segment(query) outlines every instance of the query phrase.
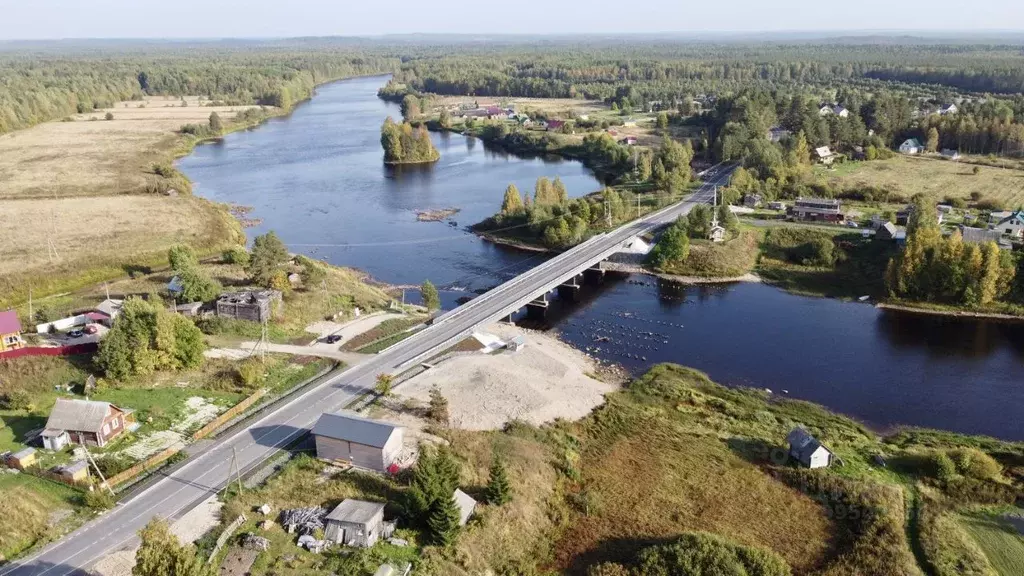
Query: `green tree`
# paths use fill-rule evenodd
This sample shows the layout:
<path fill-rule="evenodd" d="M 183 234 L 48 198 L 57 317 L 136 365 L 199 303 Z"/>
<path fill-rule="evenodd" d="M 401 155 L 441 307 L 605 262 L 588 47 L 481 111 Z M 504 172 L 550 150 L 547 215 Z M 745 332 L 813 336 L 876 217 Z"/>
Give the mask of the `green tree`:
<path fill-rule="evenodd" d="M 717 216 L 719 225 L 731 232 L 736 232 L 739 228 L 739 221 L 736 215 L 730 209 L 728 205 L 724 204 L 718 206 Z"/>
<path fill-rule="evenodd" d="M 248 265 L 250 256 L 246 249 L 240 246 L 235 246 L 225 250 L 222 254 L 222 261 L 227 264 L 239 265 L 244 267 Z"/>
<path fill-rule="evenodd" d="M 289 257 L 287 249 L 275 232 L 271 231 L 254 239 L 247 271 L 252 282 L 260 286 L 270 287 L 276 274 L 282 271 L 281 267 L 287 262 Z"/>
<path fill-rule="evenodd" d="M 175 271 L 181 271 L 190 268 L 198 267 L 198 259 L 196 253 L 189 245 L 178 244 L 171 247 L 168 252 L 168 260 L 171 268 Z"/>
<path fill-rule="evenodd" d="M 136 563 L 132 570 L 133 576 L 214 576 L 215 569 L 201 559 L 192 545 L 182 546 L 163 519 L 153 518 L 139 533 L 141 542 L 136 555 Z"/>
<path fill-rule="evenodd" d="M 154 296 L 152 303 L 137 297 L 130 297 L 125 300 L 120 314 L 106 337 L 100 344 L 96 360 L 108 378 L 122 380 L 130 377 L 146 375 L 161 369 L 177 370 L 184 368 L 194 368 L 202 364 L 205 341 L 202 333 L 189 318 L 169 312 Z"/>
<path fill-rule="evenodd" d="M 556 176 L 551 185 L 551 194 L 553 198 L 558 205 L 564 206 L 568 204 L 569 200 L 568 192 L 566 187 L 559 177 Z"/>
<path fill-rule="evenodd" d="M 323 265 L 310 258 L 301 258 L 302 265 L 301 276 L 303 284 L 306 289 L 312 289 L 320 286 L 327 278 L 327 271 Z"/>
<path fill-rule="evenodd" d="M 391 374 L 385 373 L 379 373 L 376 378 L 374 390 L 379 396 L 386 398 L 390 397 L 392 394 L 394 383 L 394 378 Z"/>
<path fill-rule="evenodd" d="M 521 214 L 525 209 L 522 197 L 515 184 L 510 184 L 506 189 L 503 200 L 501 210 L 501 214 L 508 216 Z"/>
<path fill-rule="evenodd" d="M 449 401 L 444 397 L 437 385 L 431 387 L 429 393 L 428 418 L 435 423 L 443 425 L 448 425 L 450 416 L 449 413 Z"/>
<path fill-rule="evenodd" d="M 548 206 L 557 204 L 557 197 L 554 196 L 550 180 L 545 177 L 540 177 L 536 182 L 535 188 L 534 201 L 534 206 Z"/>
<path fill-rule="evenodd" d="M 213 133 L 218 135 L 223 132 L 223 125 L 220 117 L 217 112 L 211 112 L 208 120 L 208 124 L 209 128 Z"/>
<path fill-rule="evenodd" d="M 423 301 L 428 310 L 436 310 L 440 308 L 440 300 L 438 292 L 433 283 L 432 284 L 429 279 L 422 283 L 420 290 Z"/>
<path fill-rule="evenodd" d="M 407 122 L 414 119 L 421 115 L 420 101 L 417 97 L 411 94 L 407 94 L 403 99 L 401 103 L 401 114 Z"/>
<path fill-rule="evenodd" d="M 680 216 L 663 234 L 648 256 L 648 261 L 655 269 L 664 269 L 666 266 L 685 262 L 689 255 L 690 241 L 687 231 L 687 223 Z"/>
<path fill-rule="evenodd" d="M 384 151 L 386 162 L 402 162 L 404 155 L 404 151 L 401 136 L 401 131 L 397 124 L 389 116 L 385 120 L 382 126 L 381 133 L 381 144 Z"/>
<path fill-rule="evenodd" d="M 651 155 L 648 153 L 641 153 L 638 158 L 637 167 L 637 179 L 641 182 L 646 182 L 650 180 L 652 176 L 652 164 Z"/>
<path fill-rule="evenodd" d="M 486 501 L 491 505 L 501 506 L 511 501 L 512 496 L 510 483 L 505 465 L 502 459 L 495 457 L 492 463 L 489 473 L 489 478 L 485 493 Z"/>
<path fill-rule="evenodd" d="M 430 515 L 428 519 L 428 526 L 433 543 L 440 546 L 447 546 L 453 543 L 458 535 L 460 527 L 460 512 L 452 493 L 446 498 L 440 498 L 432 504 Z"/>
<path fill-rule="evenodd" d="M 406 507 L 409 518 L 412 522 L 427 528 L 426 521 L 438 500 L 445 499 L 452 499 L 455 490 L 458 486 L 460 474 L 458 463 L 449 449 L 444 446 L 422 450 L 413 470 L 407 497 Z"/>
<path fill-rule="evenodd" d="M 668 115 L 665 111 L 658 113 L 656 122 L 657 126 L 657 129 L 663 133 L 667 132 L 669 125 L 669 120 Z"/>
<path fill-rule="evenodd" d="M 447 109 L 442 109 L 440 113 L 438 122 L 441 128 L 445 129 L 449 129 L 451 126 L 451 118 L 449 113 Z"/>
<path fill-rule="evenodd" d="M 937 151 L 939 144 L 939 132 L 935 127 L 931 127 L 927 132 L 926 145 L 926 150 L 933 153 Z"/>
<path fill-rule="evenodd" d="M 222 287 L 220 283 L 213 279 L 203 270 L 197 266 L 192 266 L 178 272 L 178 276 L 182 289 L 179 297 L 182 302 L 205 302 L 213 300 L 220 294 Z"/>

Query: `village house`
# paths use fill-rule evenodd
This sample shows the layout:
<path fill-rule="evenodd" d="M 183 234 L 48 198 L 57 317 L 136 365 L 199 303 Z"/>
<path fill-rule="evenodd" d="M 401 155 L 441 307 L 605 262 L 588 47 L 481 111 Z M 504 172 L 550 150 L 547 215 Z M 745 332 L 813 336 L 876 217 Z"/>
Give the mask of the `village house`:
<path fill-rule="evenodd" d="M 74 443 L 86 446 L 102 447 L 110 441 L 125 432 L 126 428 L 133 422 L 132 413 L 107 402 L 62 398 L 58 398 L 48 418 L 42 437 L 44 447 L 51 450 L 59 450 L 70 443 Z"/>
<path fill-rule="evenodd" d="M 838 104 L 834 104 L 822 103 L 819 108 L 819 115 L 823 117 L 831 115 L 835 115 L 844 118 L 849 117 L 849 110 Z"/>
<path fill-rule="evenodd" d="M 835 158 L 833 153 L 828 146 L 823 146 L 815 149 L 815 154 L 817 161 L 823 164 L 828 165 L 832 164 Z"/>
<path fill-rule="evenodd" d="M 324 536 L 328 541 L 354 547 L 372 547 L 380 538 L 389 538 L 394 529 L 394 523 L 384 523 L 383 517 L 385 505 L 381 503 L 370 502 L 351 499 L 345 499 L 325 517 L 325 527 Z"/>
<path fill-rule="evenodd" d="M 905 241 L 906 234 L 905 230 L 899 228 L 890 222 L 885 221 L 877 229 L 874 238 L 881 241 L 893 241 L 899 243 Z"/>
<path fill-rule="evenodd" d="M 759 207 L 763 201 L 763 196 L 759 194 L 755 193 L 748 193 L 744 195 L 743 203 L 745 207 L 755 208 Z"/>
<path fill-rule="evenodd" d="M 813 469 L 827 467 L 835 460 L 835 455 L 803 427 L 797 427 L 790 432 L 787 438 L 790 448 L 790 456 L 796 460 L 805 467 Z"/>
<path fill-rule="evenodd" d="M 561 120 L 549 120 L 544 122 L 543 123 L 543 127 L 548 131 L 556 131 L 560 129 L 565 125 L 565 121 Z"/>
<path fill-rule="evenodd" d="M 23 348 L 25 344 L 21 336 L 21 325 L 15 310 L 10 310 L 0 312 L 0 352 Z"/>
<path fill-rule="evenodd" d="M 281 292 L 274 290 L 253 290 L 221 294 L 216 303 L 216 316 L 258 322 L 270 320 L 274 306 L 281 300 Z"/>
<path fill-rule="evenodd" d="M 800 198 L 795 201 L 793 206 L 789 208 L 787 212 L 790 217 L 797 220 L 810 221 L 818 221 L 836 223 L 840 223 L 844 220 L 844 216 L 841 210 L 841 202 L 837 199 L 807 198 Z"/>
<path fill-rule="evenodd" d="M 784 202 L 778 201 L 772 201 L 767 204 L 768 209 L 782 211 L 786 210 L 787 206 Z"/>
<path fill-rule="evenodd" d="M 956 161 L 960 159 L 960 154 L 957 150 L 949 149 L 942 149 L 941 154 L 944 158 L 951 160 Z"/>
<path fill-rule="evenodd" d="M 1017 210 L 998 222 L 995 228 L 1001 233 L 1012 237 L 1018 239 L 1024 238 L 1024 210 Z"/>
<path fill-rule="evenodd" d="M 944 105 L 940 107 L 939 112 L 940 115 L 950 115 L 958 113 L 958 107 L 954 104 L 950 104 Z"/>
<path fill-rule="evenodd" d="M 904 226 L 908 224 L 911 217 L 916 208 L 914 204 L 910 204 L 903 209 L 896 212 L 896 224 Z M 937 223 L 941 225 L 944 222 L 945 216 L 944 212 L 936 207 Z"/>
<path fill-rule="evenodd" d="M 918 154 L 924 151 L 924 148 L 918 139 L 912 138 L 904 141 L 899 147 L 899 152 L 903 154 L 913 155 Z"/>
<path fill-rule="evenodd" d="M 385 472 L 395 463 L 403 445 L 404 430 L 400 427 L 384 422 L 367 419 L 353 415 L 336 413 L 323 413 L 311 431 L 315 439 L 317 457 L 325 461 L 347 463 L 354 467 L 380 472 Z"/>
<path fill-rule="evenodd" d="M 619 141 L 619 144 L 629 146 L 633 146 L 637 144 L 637 138 L 634 136 L 627 136 Z"/>

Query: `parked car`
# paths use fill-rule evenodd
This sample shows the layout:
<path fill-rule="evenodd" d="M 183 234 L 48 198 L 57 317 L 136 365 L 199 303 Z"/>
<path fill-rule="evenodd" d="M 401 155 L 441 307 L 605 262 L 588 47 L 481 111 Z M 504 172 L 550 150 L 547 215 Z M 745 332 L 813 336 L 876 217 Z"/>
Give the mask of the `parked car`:
<path fill-rule="evenodd" d="M 75 329 L 68 332 L 67 331 L 67 336 L 70 338 L 78 338 L 82 337 L 85 333 L 81 330 L 79 329 Z"/>
<path fill-rule="evenodd" d="M 88 324 L 83 330 L 84 333 L 89 335 L 96 334 L 98 331 L 98 327 L 94 324 Z"/>
<path fill-rule="evenodd" d="M 340 335 L 334 334 L 332 334 L 326 337 L 326 343 L 330 344 L 334 344 L 338 342 L 342 339 Z"/>

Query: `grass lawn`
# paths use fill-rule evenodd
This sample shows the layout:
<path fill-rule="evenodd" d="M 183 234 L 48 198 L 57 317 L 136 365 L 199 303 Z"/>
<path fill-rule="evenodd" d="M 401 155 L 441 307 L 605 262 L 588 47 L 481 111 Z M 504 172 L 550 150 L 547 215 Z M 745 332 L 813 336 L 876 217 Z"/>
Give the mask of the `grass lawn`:
<path fill-rule="evenodd" d="M 866 162 L 850 162 L 838 165 L 834 170 L 816 169 L 814 174 L 818 183 L 827 183 L 842 189 L 853 189 L 867 187 L 876 187 L 900 194 L 908 199 L 918 192 L 923 193 L 937 203 L 947 196 L 969 199 L 971 192 L 979 192 L 983 199 L 997 199 L 1005 202 L 1009 209 L 1024 204 L 1024 171 L 981 166 L 977 175 L 973 174 L 974 165 L 926 157 L 910 157 L 898 155 L 891 159 Z"/>
<path fill-rule="evenodd" d="M 960 519 L 962 524 L 982 549 L 991 564 L 1001 576 L 1018 576 L 1024 573 L 1024 536 L 1018 527 L 1001 515 L 980 513 L 963 514 Z"/>
<path fill-rule="evenodd" d="M 759 229 L 740 229 L 738 236 L 726 242 L 716 244 L 706 240 L 691 240 L 689 255 L 685 262 L 669 264 L 661 271 L 673 275 L 722 278 L 732 278 L 741 276 L 752 271 L 756 263 L 760 238 L 762 233 Z"/>
<path fill-rule="evenodd" d="M 81 504 L 82 493 L 64 485 L 25 474 L 0 474 L 0 557 L 10 558 L 40 541 L 55 537 L 64 525 L 73 521 L 74 512 Z"/>

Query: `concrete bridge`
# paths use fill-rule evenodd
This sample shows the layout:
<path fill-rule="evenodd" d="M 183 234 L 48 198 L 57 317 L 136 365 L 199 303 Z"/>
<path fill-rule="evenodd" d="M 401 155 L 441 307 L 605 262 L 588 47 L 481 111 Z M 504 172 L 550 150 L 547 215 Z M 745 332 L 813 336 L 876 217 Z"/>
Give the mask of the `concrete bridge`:
<path fill-rule="evenodd" d="M 601 273 L 600 263 L 637 237 L 688 213 L 696 204 L 711 203 L 714 187 L 726 184 L 732 169 L 717 167 L 704 174 L 705 184 L 688 198 L 607 233 L 596 236 L 447 313 L 436 318 L 432 325 L 361 363 L 309 387 L 306 391 L 267 412 L 243 429 L 231 431 L 191 457 L 184 465 L 170 472 L 113 509 L 27 559 L 0 568 L 0 576 L 53 576 L 79 573 L 104 555 L 133 544 L 138 531 L 154 516 L 175 519 L 223 488 L 234 475 L 233 461 L 245 473 L 259 466 L 280 450 L 304 436 L 322 412 L 339 410 L 373 387 L 378 373 L 399 373 L 443 351 L 463 339 L 481 325 L 503 318 L 528 305 L 546 306 L 548 292 L 575 290 L 584 275 Z"/>

